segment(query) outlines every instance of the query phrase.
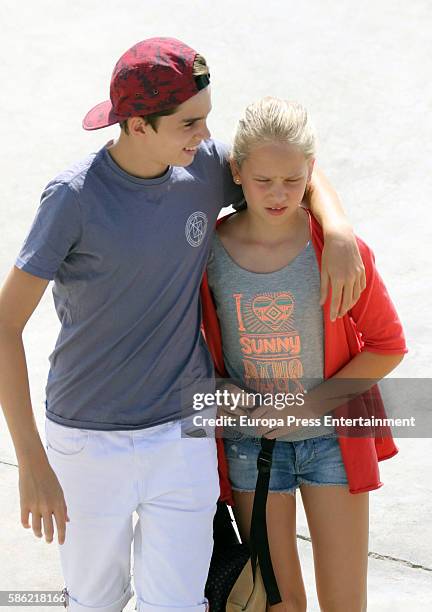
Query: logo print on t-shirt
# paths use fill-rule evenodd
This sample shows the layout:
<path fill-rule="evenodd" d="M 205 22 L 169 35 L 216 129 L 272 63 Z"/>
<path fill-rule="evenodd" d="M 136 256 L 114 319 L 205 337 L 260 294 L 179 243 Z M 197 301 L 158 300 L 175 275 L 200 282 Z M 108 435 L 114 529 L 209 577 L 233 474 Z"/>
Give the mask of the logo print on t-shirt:
<path fill-rule="evenodd" d="M 186 222 L 185 231 L 186 238 L 188 242 L 192 247 L 196 247 L 200 246 L 203 241 L 205 235 L 207 230 L 208 220 L 207 216 L 204 212 L 196 211 L 190 215 Z"/>
<path fill-rule="evenodd" d="M 291 294 L 287 293 L 279 293 L 275 295 L 273 294 L 257 295 L 252 302 L 252 310 L 258 319 L 268 326 L 274 331 L 286 330 L 286 323 L 290 317 L 294 307 L 294 300 Z"/>
<path fill-rule="evenodd" d="M 302 342 L 294 319 L 295 297 L 289 292 L 265 292 L 245 299 L 242 293 L 233 294 L 237 317 L 240 347 L 244 371 L 243 378 L 246 384 L 251 388 L 261 393 L 290 392 L 303 392 L 303 386 L 300 380 L 303 376 L 302 349 Z"/>

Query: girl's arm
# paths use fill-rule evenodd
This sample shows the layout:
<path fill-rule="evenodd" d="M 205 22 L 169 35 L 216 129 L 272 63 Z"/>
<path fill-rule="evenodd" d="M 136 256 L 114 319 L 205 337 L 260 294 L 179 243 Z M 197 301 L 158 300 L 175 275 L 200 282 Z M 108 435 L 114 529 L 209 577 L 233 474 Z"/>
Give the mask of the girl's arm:
<path fill-rule="evenodd" d="M 356 303 L 365 287 L 365 271 L 353 231 L 336 192 L 321 170 L 317 169 L 315 165 L 305 197 L 312 212 L 322 227 L 325 241 L 322 255 L 321 276 L 321 305 L 325 302 L 331 284 L 332 288 L 331 320 L 341 317 Z"/>
<path fill-rule="evenodd" d="M 306 418 L 311 419 L 320 417 L 345 404 L 352 398 L 365 392 L 396 368 L 403 359 L 404 353 L 386 355 L 373 353 L 368 351 L 362 351 L 333 376 L 307 393 L 305 405 L 298 410 L 291 411 L 290 414 L 299 418 Z M 278 429 L 265 437 L 280 437 L 284 433 Z M 347 379 L 347 383 L 343 384 L 341 379 Z M 289 415 L 284 411 L 284 417 Z M 353 408 L 355 412 L 355 403 Z"/>
<path fill-rule="evenodd" d="M 404 353 L 389 355 L 376 354 L 366 351 L 357 355 L 336 374 L 307 393 L 304 406 L 286 409 L 282 412 L 272 409 L 270 414 L 268 410 L 259 408 L 252 414 L 254 418 L 282 417 L 285 419 L 291 415 L 299 419 L 315 419 L 325 415 L 363 393 L 372 387 L 381 379 L 391 372 L 403 359 Z M 276 429 L 258 428 L 255 435 L 276 439 L 301 428 L 301 424 L 297 426 L 293 425 L 285 427 L 277 427 Z M 346 385 L 341 384 L 343 378 L 348 380 Z M 358 415 L 349 415 L 349 417 Z"/>
<path fill-rule="evenodd" d="M 31 403 L 26 360 L 22 337 L 25 325 L 40 301 L 49 281 L 29 274 L 14 267 L 0 292 L 0 401 L 13 442 L 18 460 L 21 510 L 21 522 L 24 527 L 29 528 L 29 514 L 32 513 L 32 527 L 36 536 L 42 537 L 41 519 L 43 519 L 46 540 L 50 542 L 53 538 L 53 529 L 52 514 L 55 516 L 59 540 L 62 545 L 65 538 L 66 507 L 62 490 L 54 473 L 49 464 L 36 424 Z"/>

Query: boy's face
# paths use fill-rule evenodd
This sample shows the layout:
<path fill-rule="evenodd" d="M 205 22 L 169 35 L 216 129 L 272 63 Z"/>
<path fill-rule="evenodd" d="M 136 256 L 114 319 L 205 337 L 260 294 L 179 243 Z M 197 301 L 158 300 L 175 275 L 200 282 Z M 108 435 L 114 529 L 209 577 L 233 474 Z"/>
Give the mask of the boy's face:
<path fill-rule="evenodd" d="M 211 100 L 210 87 L 207 87 L 179 106 L 176 112 L 172 115 L 160 118 L 156 132 L 148 125 L 142 122 L 143 128 L 142 142 L 146 149 L 146 153 L 150 154 L 153 162 L 159 163 L 163 166 L 188 166 L 193 160 L 199 145 L 202 141 L 209 138 L 211 134 L 207 126 L 207 118 L 211 108 Z"/>

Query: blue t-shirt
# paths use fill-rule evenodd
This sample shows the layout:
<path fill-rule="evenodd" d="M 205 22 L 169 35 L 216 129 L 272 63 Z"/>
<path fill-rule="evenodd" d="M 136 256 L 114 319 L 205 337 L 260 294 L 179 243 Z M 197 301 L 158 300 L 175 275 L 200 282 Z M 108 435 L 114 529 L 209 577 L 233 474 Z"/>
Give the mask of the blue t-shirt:
<path fill-rule="evenodd" d="M 226 159 L 227 147 L 210 139 L 201 145 L 192 164 L 187 167 L 170 167 L 163 176 L 153 179 L 142 179 L 129 175 L 115 163 L 105 147 L 52 180 L 44 190 L 38 212 L 16 262 L 17 267 L 33 275 L 54 281 L 53 294 L 61 329 L 52 355 L 46 391 L 46 416 L 57 423 L 72 427 L 105 430 L 141 429 L 181 418 L 187 409 L 191 391 L 208 391 L 213 372 L 211 359 L 200 331 L 201 315 L 199 288 L 207 260 L 214 226 L 221 206 L 236 203 L 242 198 L 241 190 L 233 183 Z"/>

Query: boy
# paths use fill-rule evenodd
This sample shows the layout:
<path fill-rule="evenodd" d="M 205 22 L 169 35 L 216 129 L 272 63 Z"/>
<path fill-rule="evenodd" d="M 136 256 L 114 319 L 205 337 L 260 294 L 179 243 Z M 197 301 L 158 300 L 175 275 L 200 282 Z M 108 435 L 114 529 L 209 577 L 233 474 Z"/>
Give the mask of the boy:
<path fill-rule="evenodd" d="M 214 376 L 211 361 L 200 332 L 199 286 L 207 259 L 211 233 L 221 206 L 240 202 L 241 190 L 232 183 L 224 146 L 211 141 L 206 122 L 211 106 L 208 69 L 203 57 L 176 39 L 158 38 L 144 41 L 129 49 L 116 64 L 111 81 L 110 100 L 94 107 L 82 122 L 85 129 L 98 129 L 118 122 L 121 126 L 120 138 L 56 177 L 44 190 L 36 219 L 0 295 L 0 399 L 18 458 L 22 525 L 33 530 L 36 536 L 52 541 L 56 521 L 69 610 L 121 611 L 133 595 L 130 583 L 130 545 L 134 541 L 134 570 L 138 611 L 206 610 L 204 589 L 212 548 L 212 521 L 219 493 L 215 442 L 210 438 L 186 438 L 181 436 L 182 392 L 193 390 Z M 363 269 L 351 231 L 339 207 L 337 197 L 321 176 L 315 176 L 309 203 L 330 238 L 322 274 L 323 299 L 331 280 L 333 292 L 333 316 L 342 315 L 356 301 L 364 285 Z M 53 352 L 46 393 L 46 453 L 33 418 L 22 338 L 23 328 L 39 302 L 50 280 L 54 280 L 53 294 L 62 329 Z M 132 517 L 135 510 L 140 517 L 133 533 Z"/>

